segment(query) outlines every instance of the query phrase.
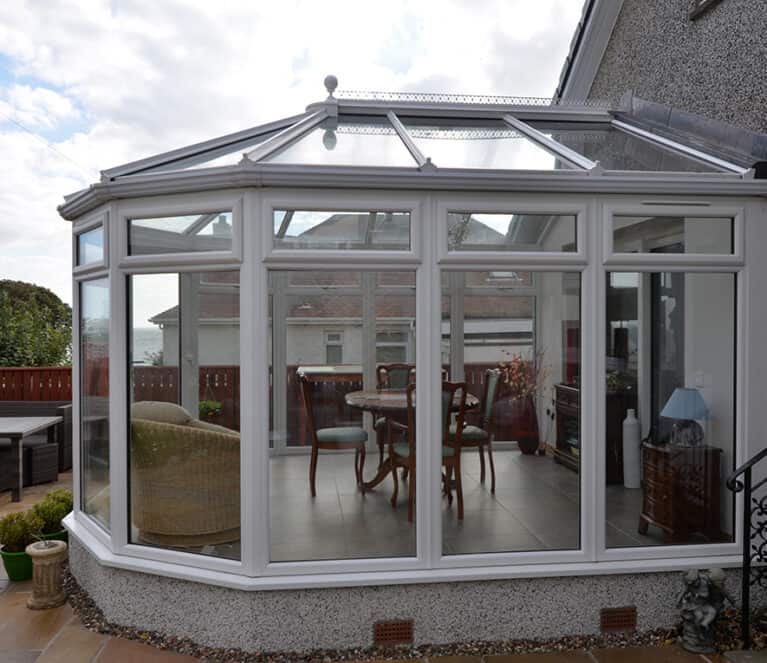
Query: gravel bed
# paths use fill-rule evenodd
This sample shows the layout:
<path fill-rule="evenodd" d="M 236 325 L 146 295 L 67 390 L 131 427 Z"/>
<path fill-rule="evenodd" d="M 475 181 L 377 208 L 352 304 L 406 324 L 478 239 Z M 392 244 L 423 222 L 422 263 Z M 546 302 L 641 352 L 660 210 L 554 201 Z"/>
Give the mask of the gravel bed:
<path fill-rule="evenodd" d="M 221 649 L 202 646 L 190 640 L 113 624 L 106 621 L 101 611 L 67 570 L 65 574 L 65 586 L 70 604 L 86 628 L 94 631 L 145 643 L 162 650 L 168 650 L 197 657 L 211 663 L 331 663 L 337 661 L 387 660 L 392 659 L 419 659 L 430 656 L 511 654 L 587 650 L 611 647 L 666 646 L 674 645 L 678 639 L 678 627 L 643 632 L 564 637 L 550 640 L 513 640 L 498 642 L 472 641 L 446 645 L 407 646 L 394 648 L 369 647 L 340 650 L 320 650 L 300 654 L 288 652 L 246 652 L 236 649 Z M 739 610 L 727 609 L 715 624 L 715 635 L 718 651 L 741 649 Z M 767 613 L 761 613 L 752 620 L 753 649 L 761 649 L 767 647 Z"/>

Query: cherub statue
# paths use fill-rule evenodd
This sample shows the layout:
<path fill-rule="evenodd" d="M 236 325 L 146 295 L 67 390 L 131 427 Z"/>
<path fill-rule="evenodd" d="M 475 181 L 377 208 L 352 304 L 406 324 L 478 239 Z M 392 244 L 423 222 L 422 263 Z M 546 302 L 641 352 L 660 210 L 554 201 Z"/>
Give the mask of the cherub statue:
<path fill-rule="evenodd" d="M 683 623 L 682 628 L 682 645 L 686 650 L 697 653 L 711 653 L 715 651 L 710 627 L 723 609 L 725 600 L 732 602 L 724 588 L 724 572 L 720 569 L 712 569 L 707 572 L 702 572 L 691 570 L 685 574 L 685 583 L 686 587 L 677 604 L 681 611 Z"/>

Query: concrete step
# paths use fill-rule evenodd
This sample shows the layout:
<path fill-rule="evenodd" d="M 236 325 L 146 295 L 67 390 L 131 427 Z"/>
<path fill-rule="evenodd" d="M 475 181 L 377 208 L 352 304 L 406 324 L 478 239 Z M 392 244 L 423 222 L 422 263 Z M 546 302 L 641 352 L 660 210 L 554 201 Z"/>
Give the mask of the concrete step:
<path fill-rule="evenodd" d="M 751 651 L 752 650 L 746 651 L 743 650 L 739 651 L 735 651 L 725 652 L 724 659 L 732 663 L 767 663 L 767 650 Z"/>

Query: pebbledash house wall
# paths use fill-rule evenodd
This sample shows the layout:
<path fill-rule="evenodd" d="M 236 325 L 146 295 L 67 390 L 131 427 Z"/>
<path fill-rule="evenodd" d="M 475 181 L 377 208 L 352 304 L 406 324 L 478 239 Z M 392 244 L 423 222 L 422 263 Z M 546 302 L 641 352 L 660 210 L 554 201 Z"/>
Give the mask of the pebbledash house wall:
<path fill-rule="evenodd" d="M 547 639 L 570 635 L 599 634 L 601 607 L 636 606 L 638 631 L 669 627 L 679 620 L 677 604 L 684 588 L 681 572 L 524 578 L 493 580 L 265 591 L 244 591 L 103 566 L 72 536 L 69 564 L 75 577 L 102 610 L 107 621 L 143 630 L 165 632 L 211 647 L 239 648 L 248 651 L 307 651 L 315 649 L 365 647 L 371 645 L 373 624 L 383 620 L 414 619 L 414 645 L 443 644 L 464 641 L 503 641 L 513 639 Z M 726 591 L 739 604 L 740 571 L 726 570 Z M 752 596 L 752 606 L 767 606 L 764 591 Z M 215 618 L 211 619 L 211 607 L 215 605 Z"/>
<path fill-rule="evenodd" d="M 589 93 L 589 98 L 617 101 L 630 89 L 637 97 L 762 133 L 767 132 L 767 11 L 764 0 L 722 0 L 692 21 L 689 17 L 689 0 L 624 0 L 622 7 Z"/>

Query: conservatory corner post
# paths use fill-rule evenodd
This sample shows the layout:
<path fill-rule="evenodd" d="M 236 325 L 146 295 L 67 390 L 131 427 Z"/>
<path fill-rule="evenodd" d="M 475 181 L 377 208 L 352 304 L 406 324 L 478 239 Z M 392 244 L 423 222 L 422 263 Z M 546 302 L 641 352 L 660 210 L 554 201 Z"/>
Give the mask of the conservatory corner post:
<path fill-rule="evenodd" d="M 362 367 L 363 389 L 376 389 L 376 272 L 363 272 L 361 276 L 362 296 L 362 355 L 361 359 Z M 372 448 L 374 436 L 371 434 L 373 429 L 373 419 L 369 413 L 364 413 L 364 426 L 368 431 L 371 441 L 370 445 Z"/>
<path fill-rule="evenodd" d="M 465 274 L 461 272 L 448 272 L 448 284 L 450 296 L 450 333 L 449 337 L 450 349 L 450 378 L 454 381 L 464 381 L 464 346 L 465 325 L 464 302 Z"/>
<path fill-rule="evenodd" d="M 272 388 L 275 397 L 272 404 L 273 410 L 273 427 L 275 434 L 273 442 L 275 452 L 279 453 L 287 444 L 286 434 L 287 428 L 287 403 L 284 396 L 287 392 L 287 344 L 288 322 L 287 318 L 288 310 L 287 295 L 288 285 L 287 281 L 288 277 L 284 272 L 275 271 L 270 273 L 272 288 Z"/>

